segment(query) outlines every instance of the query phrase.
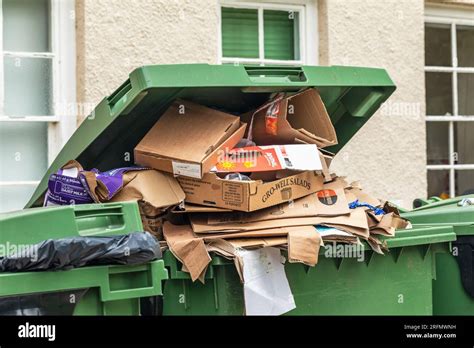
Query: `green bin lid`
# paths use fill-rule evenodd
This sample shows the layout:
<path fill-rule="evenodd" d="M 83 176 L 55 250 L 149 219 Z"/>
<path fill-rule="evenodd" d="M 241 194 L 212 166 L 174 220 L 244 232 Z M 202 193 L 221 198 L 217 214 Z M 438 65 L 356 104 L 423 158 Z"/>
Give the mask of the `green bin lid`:
<path fill-rule="evenodd" d="M 339 144 L 327 149 L 336 153 L 345 145 L 395 90 L 395 85 L 385 70 L 376 68 L 332 66 L 327 67 L 315 66 L 288 67 L 270 66 L 266 67 L 235 65 L 181 64 L 183 65 L 153 65 L 140 67 L 133 71 L 125 82 L 111 95 L 103 99 L 86 119 L 82 123 L 60 152 L 45 174 L 25 208 L 42 205 L 49 175 L 55 172 L 69 160 L 75 159 L 81 163 L 85 169 L 96 168 L 103 171 L 115 168 L 133 165 L 133 149 L 176 98 L 186 99 L 233 113 L 244 113 L 262 104 L 268 98 L 270 93 L 285 91 L 296 91 L 303 88 L 314 87 L 318 89 L 336 130 Z"/>
<path fill-rule="evenodd" d="M 474 235 L 474 194 L 470 195 L 467 195 L 439 201 L 429 204 L 424 205 L 411 211 L 402 214 L 402 216 L 410 220 L 413 225 L 423 226 L 452 226 L 457 236 L 458 235 Z"/>

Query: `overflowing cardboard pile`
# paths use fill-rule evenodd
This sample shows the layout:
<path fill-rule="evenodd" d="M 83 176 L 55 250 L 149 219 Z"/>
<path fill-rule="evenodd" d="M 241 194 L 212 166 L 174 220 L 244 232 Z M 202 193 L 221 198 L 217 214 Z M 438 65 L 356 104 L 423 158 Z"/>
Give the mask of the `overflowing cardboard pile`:
<path fill-rule="evenodd" d="M 396 228 L 404 228 L 407 222 L 399 217 L 397 209 L 366 194 L 357 183 L 349 183 L 329 171 L 332 154 L 323 148 L 337 144 L 337 135 L 317 89 L 308 89 L 291 95 L 278 94 L 260 108 L 239 117 L 182 100 L 175 101 L 135 148 L 135 163 L 171 173 L 176 177 L 185 194 L 184 202 L 179 203 L 164 220 L 163 229 L 165 244 L 182 263 L 184 270 L 190 273 L 192 279 L 204 281 L 205 272 L 211 260 L 210 252 L 234 260 L 242 279 L 243 270 L 239 250 L 267 247 L 276 247 L 288 250 L 288 262 L 300 262 L 312 266 L 317 264 L 320 246 L 326 241 L 357 244 L 364 240 L 376 253 L 383 253 L 385 246 L 378 236 L 392 237 Z"/>
<path fill-rule="evenodd" d="M 395 207 L 365 193 L 358 183 L 351 183 L 329 171 L 333 154 L 324 149 L 337 143 L 336 133 L 317 89 L 310 88 L 293 94 L 276 94 L 270 101 L 253 111 L 237 116 L 188 101 L 176 100 L 172 104 L 134 149 L 135 164 L 140 167 L 122 168 L 101 173 L 97 170 L 83 171 L 80 165 L 72 173 L 69 168 L 75 165 L 70 163 L 52 179 L 49 192 L 50 198 L 62 195 L 56 189 L 56 182 L 62 178 L 61 187 L 72 180 L 81 183 L 93 201 L 98 202 L 129 200 L 138 200 L 145 229 L 157 235 L 162 241 L 163 248 L 168 248 L 183 263 L 183 270 L 190 273 L 192 280 L 203 280 L 211 259 L 210 252 L 234 260 L 240 276 L 244 282 L 243 255 L 240 251 L 270 247 L 286 249 L 288 262 L 298 262 L 313 266 L 317 264 L 320 247 L 327 241 L 360 245 L 364 240 L 376 253 L 382 253 L 386 247 L 381 237 L 393 237 L 396 229 L 408 226 Z M 65 173 L 74 179 L 60 177 Z"/>

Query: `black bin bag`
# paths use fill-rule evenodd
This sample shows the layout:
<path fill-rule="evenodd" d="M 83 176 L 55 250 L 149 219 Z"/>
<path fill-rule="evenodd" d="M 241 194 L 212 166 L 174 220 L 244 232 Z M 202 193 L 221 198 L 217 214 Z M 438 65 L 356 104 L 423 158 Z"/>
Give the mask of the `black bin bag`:
<path fill-rule="evenodd" d="M 53 240 L 46 240 L 16 254 L 0 257 L 0 272 L 50 271 L 55 270 L 66 270 L 79 267 L 97 265 L 111 265 L 115 264 L 126 265 L 132 265 L 145 263 L 162 257 L 158 240 L 148 232 L 135 232 L 125 235 L 102 237 L 76 237 Z"/>

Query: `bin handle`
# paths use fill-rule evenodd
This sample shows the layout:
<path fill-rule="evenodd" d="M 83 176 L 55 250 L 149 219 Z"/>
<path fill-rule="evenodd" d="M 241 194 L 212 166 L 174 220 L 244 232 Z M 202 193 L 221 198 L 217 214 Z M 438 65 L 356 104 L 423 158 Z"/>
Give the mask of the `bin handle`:
<path fill-rule="evenodd" d="M 77 230 L 79 235 L 84 236 L 97 234 L 94 232 L 99 232 L 103 235 L 104 230 L 106 230 L 112 234 L 122 231 L 125 226 L 126 217 L 121 205 L 115 205 L 111 206 L 94 206 L 94 208 L 89 210 L 75 209 L 74 213 Z M 114 225 L 111 224 L 110 217 L 115 217 Z"/>
<path fill-rule="evenodd" d="M 134 288 L 117 290 L 110 290 L 110 277 L 104 285 L 100 287 L 101 298 L 103 302 L 110 301 L 119 300 L 151 296 L 160 295 L 162 294 L 162 286 L 161 281 L 167 279 L 168 279 L 168 272 L 163 266 L 163 260 L 151 262 L 151 263 L 145 267 L 151 267 L 151 286 L 147 286 L 138 288 Z M 143 268 L 140 267 L 128 270 L 129 273 L 138 272 L 144 272 Z M 119 273 L 111 271 L 110 274 Z M 126 272 L 119 272 L 122 273 L 128 273 Z"/>
<path fill-rule="evenodd" d="M 121 113 L 126 114 L 130 113 L 140 102 L 148 93 L 147 91 L 142 91 L 133 97 L 132 95 L 134 91 L 131 79 L 129 78 L 106 99 L 108 104 L 111 116 L 114 117 Z"/>
<path fill-rule="evenodd" d="M 250 80 L 254 82 L 267 83 L 271 83 L 280 82 L 284 83 L 293 82 L 307 82 L 307 78 L 304 72 L 303 67 L 284 67 L 280 66 L 276 67 L 256 66 L 244 66 L 246 72 Z"/>

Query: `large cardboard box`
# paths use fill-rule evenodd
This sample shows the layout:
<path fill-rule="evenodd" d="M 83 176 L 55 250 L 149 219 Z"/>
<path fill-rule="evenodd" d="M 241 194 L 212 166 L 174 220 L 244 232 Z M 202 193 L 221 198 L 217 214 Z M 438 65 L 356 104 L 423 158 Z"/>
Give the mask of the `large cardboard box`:
<path fill-rule="evenodd" d="M 311 88 L 291 96 L 282 95 L 278 96 L 270 102 L 261 107 L 252 114 L 248 113 L 242 117 L 250 122 L 249 133 L 248 137 L 260 145 L 292 144 L 297 143 L 316 144 L 319 149 L 337 144 L 337 136 L 324 104 L 317 90 L 313 88 Z"/>
<path fill-rule="evenodd" d="M 241 118 L 188 101 L 176 100 L 161 117 L 135 148 L 135 163 L 144 166 L 179 175 L 197 178 L 202 178 L 203 174 L 209 172 L 215 165 L 222 152 L 233 148 L 243 137 L 246 125 L 240 122 Z"/>
<path fill-rule="evenodd" d="M 219 177 L 214 173 L 208 173 L 204 175 L 202 179 L 197 179 L 182 177 L 177 178 L 186 195 L 185 202 L 242 211 L 253 211 L 269 207 L 300 198 L 323 189 L 324 183 L 324 177 L 313 171 L 305 171 L 297 174 L 268 182 L 264 182 L 260 180 L 248 181 L 244 181 L 226 180 Z"/>

